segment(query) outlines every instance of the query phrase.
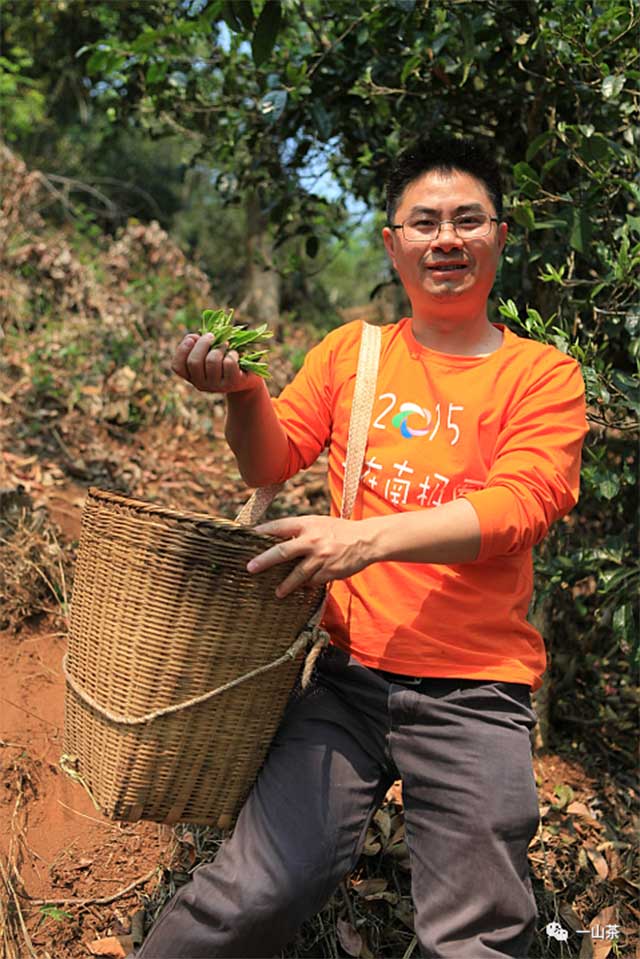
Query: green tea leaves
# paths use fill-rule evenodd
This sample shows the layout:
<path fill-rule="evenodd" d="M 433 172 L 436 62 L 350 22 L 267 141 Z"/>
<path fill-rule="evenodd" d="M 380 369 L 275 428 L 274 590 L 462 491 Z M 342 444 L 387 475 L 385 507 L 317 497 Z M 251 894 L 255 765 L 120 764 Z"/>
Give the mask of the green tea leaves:
<path fill-rule="evenodd" d="M 239 367 L 246 372 L 252 372 L 265 378 L 269 378 L 268 365 L 264 362 L 260 362 L 260 358 L 266 354 L 269 349 L 248 351 L 247 347 L 251 344 L 258 344 L 262 341 L 270 338 L 274 335 L 268 328 L 267 324 L 263 324 L 254 329 L 249 329 L 241 325 L 235 326 L 233 320 L 233 309 L 228 311 L 224 309 L 215 310 L 207 309 L 202 312 L 200 334 L 212 333 L 213 337 L 211 344 L 212 349 L 227 343 L 229 351 L 234 350 L 239 354 Z"/>

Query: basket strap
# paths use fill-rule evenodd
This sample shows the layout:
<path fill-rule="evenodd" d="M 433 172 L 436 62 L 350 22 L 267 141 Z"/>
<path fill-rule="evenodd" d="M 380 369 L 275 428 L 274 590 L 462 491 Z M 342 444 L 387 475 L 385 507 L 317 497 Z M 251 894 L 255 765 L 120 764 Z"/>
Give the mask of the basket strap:
<path fill-rule="evenodd" d="M 363 321 L 363 326 L 356 378 L 356 382 L 349 426 L 347 449 L 342 498 L 341 518 L 350 519 L 357 494 L 367 440 L 377 381 L 381 336 L 381 328 Z"/>
<path fill-rule="evenodd" d="M 257 488 L 235 517 L 235 521 L 243 525 L 250 526 L 257 525 L 278 492 L 282 489 L 284 484 L 273 485 Z"/>
<path fill-rule="evenodd" d="M 352 512 L 359 483 L 376 387 L 379 359 L 381 335 L 380 327 L 362 320 L 362 331 L 355 387 L 349 427 L 341 511 L 341 518 L 349 518 Z M 249 526 L 257 524 L 278 492 L 283 488 L 284 484 L 277 484 L 256 489 L 252 496 L 236 515 L 236 522 Z"/>

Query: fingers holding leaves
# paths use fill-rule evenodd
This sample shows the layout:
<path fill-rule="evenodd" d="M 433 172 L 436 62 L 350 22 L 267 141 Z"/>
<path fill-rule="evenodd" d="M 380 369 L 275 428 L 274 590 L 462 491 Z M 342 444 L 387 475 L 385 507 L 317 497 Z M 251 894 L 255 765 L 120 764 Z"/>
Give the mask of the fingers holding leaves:
<path fill-rule="evenodd" d="M 201 334 L 210 334 L 213 338 L 211 342 L 212 351 L 226 343 L 230 352 L 236 352 L 236 362 L 242 372 L 253 373 L 265 379 L 270 377 L 268 365 L 260 359 L 267 353 L 268 349 L 261 350 L 251 349 L 252 346 L 272 337 L 273 333 L 269 330 L 267 324 L 263 324 L 254 329 L 248 329 L 242 325 L 235 325 L 233 321 L 233 310 L 203 310 L 202 317 Z"/>
<path fill-rule="evenodd" d="M 171 365 L 171 369 L 183 378 L 188 379 L 187 361 L 191 351 L 195 343 L 199 338 L 199 334 L 188 333 L 179 344 L 172 359 Z"/>
<path fill-rule="evenodd" d="M 265 323 L 252 330 L 233 322 L 233 310 L 203 310 L 199 334 L 187 334 L 179 345 L 174 355 L 171 366 L 176 373 L 202 391 L 227 393 L 248 390 L 256 387 L 262 379 L 268 379 L 270 375 L 267 363 L 263 360 L 269 349 L 256 349 L 266 340 L 274 336 Z"/>

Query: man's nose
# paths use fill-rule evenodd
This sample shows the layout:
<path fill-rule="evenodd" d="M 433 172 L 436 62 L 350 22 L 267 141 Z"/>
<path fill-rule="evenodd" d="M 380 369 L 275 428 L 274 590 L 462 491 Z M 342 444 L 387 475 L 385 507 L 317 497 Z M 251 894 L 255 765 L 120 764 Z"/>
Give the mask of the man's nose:
<path fill-rule="evenodd" d="M 438 236 L 432 243 L 432 248 L 440 248 L 444 249 L 459 248 L 463 242 L 456 232 L 453 223 L 444 220 L 440 225 Z"/>

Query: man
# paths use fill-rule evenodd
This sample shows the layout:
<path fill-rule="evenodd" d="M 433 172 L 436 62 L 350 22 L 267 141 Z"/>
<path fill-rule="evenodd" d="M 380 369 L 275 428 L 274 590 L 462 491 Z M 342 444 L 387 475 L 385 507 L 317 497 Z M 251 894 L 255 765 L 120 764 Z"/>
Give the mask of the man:
<path fill-rule="evenodd" d="M 294 697 L 235 830 L 213 863 L 200 867 L 163 913 L 141 950 L 140 957 L 269 957 L 280 951 L 356 864 L 371 817 L 394 779 L 401 777 L 418 941 L 424 956 L 451 959 L 527 956 L 537 915 L 527 865 L 527 847 L 538 826 L 538 811 L 529 735 L 536 720 L 529 699 L 545 668 L 543 640 L 526 620 L 532 585 L 531 549 L 578 498 L 580 448 L 586 431 L 583 384 L 577 362 L 550 347 L 520 338 L 487 317 L 487 301 L 506 239 L 499 174 L 493 160 L 471 142 L 423 142 L 399 157 L 389 179 L 385 247 L 412 303 L 412 316 L 383 328 L 379 376 L 358 496 L 351 521 L 338 518 L 361 323 L 350 323 L 330 333 L 307 357 L 303 368 L 277 400 L 271 400 L 263 380 L 240 371 L 235 352 L 210 351 L 210 338 L 188 335 L 177 350 L 172 368 L 199 389 L 228 395 L 226 435 L 248 486 L 276 484 L 311 464 L 328 444 L 331 515 L 286 518 L 256 527 L 282 540 L 248 564 L 253 575 L 294 556 L 299 562 L 277 591 L 282 596 L 307 584 L 333 583 L 323 622 L 332 639 L 310 690 Z"/>

